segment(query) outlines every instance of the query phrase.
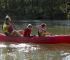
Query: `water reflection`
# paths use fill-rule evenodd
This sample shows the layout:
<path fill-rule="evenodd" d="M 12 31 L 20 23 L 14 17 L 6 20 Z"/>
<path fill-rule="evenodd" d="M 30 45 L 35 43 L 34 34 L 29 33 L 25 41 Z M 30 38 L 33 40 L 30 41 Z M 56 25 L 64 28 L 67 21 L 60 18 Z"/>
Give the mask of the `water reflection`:
<path fill-rule="evenodd" d="M 0 44 L 0 60 L 70 60 L 70 45 L 68 44 L 56 44 L 52 45 L 51 43 L 51 45 L 45 44 L 47 45 L 39 44 L 25 44 L 21 43 L 23 44 L 7 44 L 9 45 L 5 44 Z"/>

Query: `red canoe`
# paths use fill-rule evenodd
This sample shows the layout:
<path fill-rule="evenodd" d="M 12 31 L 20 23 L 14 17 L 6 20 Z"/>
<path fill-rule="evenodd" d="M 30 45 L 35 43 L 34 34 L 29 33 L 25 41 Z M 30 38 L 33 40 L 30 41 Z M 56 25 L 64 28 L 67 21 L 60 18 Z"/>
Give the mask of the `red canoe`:
<path fill-rule="evenodd" d="M 65 43 L 70 43 L 70 35 L 55 35 L 44 37 L 32 36 L 34 37 L 19 37 L 11 36 L 7 36 L 0 34 L 0 42 L 6 42 L 19 43 L 31 43 L 44 44 L 52 44 Z"/>

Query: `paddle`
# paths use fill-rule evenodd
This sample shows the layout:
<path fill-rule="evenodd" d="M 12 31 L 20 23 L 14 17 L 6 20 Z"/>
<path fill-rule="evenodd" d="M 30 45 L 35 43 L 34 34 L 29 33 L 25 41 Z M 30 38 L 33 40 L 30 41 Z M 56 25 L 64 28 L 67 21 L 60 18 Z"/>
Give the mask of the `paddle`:
<path fill-rule="evenodd" d="M 42 35 L 46 36 L 49 35 L 53 35 L 50 33 L 45 31 L 45 32 L 42 33 Z"/>

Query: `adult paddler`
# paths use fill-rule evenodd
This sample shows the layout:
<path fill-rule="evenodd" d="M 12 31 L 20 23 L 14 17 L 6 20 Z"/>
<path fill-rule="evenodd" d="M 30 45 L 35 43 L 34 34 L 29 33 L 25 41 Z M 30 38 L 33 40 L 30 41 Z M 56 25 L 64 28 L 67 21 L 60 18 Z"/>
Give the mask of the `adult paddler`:
<path fill-rule="evenodd" d="M 7 15 L 5 18 L 5 20 L 3 24 L 2 29 L 5 35 L 11 35 L 14 29 L 13 30 L 13 25 L 10 17 Z"/>
<path fill-rule="evenodd" d="M 2 29 L 5 35 L 10 36 L 11 35 L 16 36 L 20 36 L 20 34 L 15 30 L 14 29 L 13 24 L 11 18 L 7 15 L 5 18 L 5 20 L 3 24 Z"/>

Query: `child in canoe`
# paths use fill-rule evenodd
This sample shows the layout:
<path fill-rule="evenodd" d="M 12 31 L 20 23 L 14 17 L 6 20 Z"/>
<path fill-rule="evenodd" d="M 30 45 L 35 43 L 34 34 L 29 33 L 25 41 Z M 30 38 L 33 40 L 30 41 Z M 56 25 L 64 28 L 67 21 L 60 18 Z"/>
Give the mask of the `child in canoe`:
<path fill-rule="evenodd" d="M 19 30 L 19 34 L 20 32 L 22 36 L 23 35 L 25 37 L 30 37 L 32 32 L 32 25 L 30 24 L 28 24 L 26 28 L 23 30 Z"/>
<path fill-rule="evenodd" d="M 13 24 L 11 18 L 7 15 L 4 22 L 2 26 L 2 29 L 5 35 L 9 36 L 13 35 L 11 36 L 20 36 L 20 34 L 16 31 L 14 29 Z"/>
<path fill-rule="evenodd" d="M 50 34 L 50 33 L 46 31 L 46 24 L 44 23 L 40 24 L 42 25 L 37 26 L 38 32 L 38 36 L 45 36 Z"/>

